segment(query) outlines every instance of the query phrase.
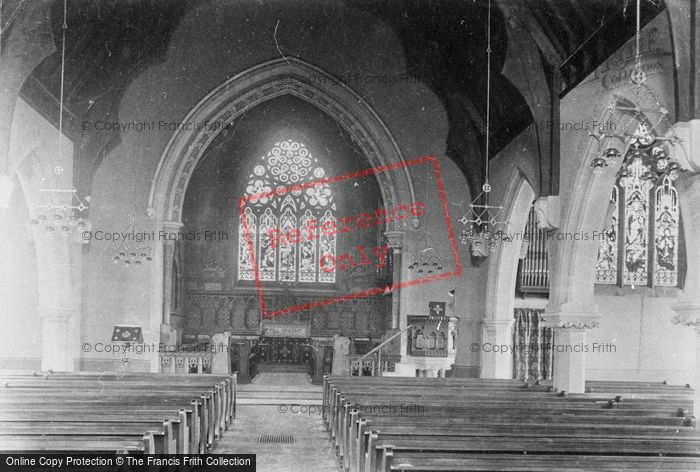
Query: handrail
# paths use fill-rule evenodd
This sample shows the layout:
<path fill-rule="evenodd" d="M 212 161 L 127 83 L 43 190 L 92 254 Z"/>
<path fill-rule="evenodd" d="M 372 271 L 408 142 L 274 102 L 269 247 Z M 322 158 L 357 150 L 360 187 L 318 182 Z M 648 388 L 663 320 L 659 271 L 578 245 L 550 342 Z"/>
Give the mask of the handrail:
<path fill-rule="evenodd" d="M 382 348 L 387 344 L 392 341 L 397 337 L 402 334 L 409 329 L 413 327 L 413 325 L 408 325 L 407 327 L 400 331 L 396 333 L 386 340 L 379 345 L 374 348 L 361 357 L 352 362 L 356 364 L 362 362 L 363 360 Z"/>

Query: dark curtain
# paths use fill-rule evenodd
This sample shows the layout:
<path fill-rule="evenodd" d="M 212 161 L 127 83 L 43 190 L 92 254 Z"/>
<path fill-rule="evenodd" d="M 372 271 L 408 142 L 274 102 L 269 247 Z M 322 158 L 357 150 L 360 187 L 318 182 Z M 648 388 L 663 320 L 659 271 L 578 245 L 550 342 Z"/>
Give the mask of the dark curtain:
<path fill-rule="evenodd" d="M 552 379 L 553 329 L 544 327 L 541 317 L 543 309 L 515 308 L 515 313 L 513 353 L 514 357 L 513 367 L 514 371 L 514 378 L 531 381 Z"/>

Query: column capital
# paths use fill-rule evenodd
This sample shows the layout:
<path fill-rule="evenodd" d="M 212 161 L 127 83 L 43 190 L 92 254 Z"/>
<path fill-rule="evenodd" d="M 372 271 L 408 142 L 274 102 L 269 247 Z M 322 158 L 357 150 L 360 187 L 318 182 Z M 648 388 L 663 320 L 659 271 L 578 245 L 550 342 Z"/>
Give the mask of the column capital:
<path fill-rule="evenodd" d="M 686 122 L 678 122 L 674 124 L 669 134 L 674 134 L 679 138 L 679 142 L 675 143 L 671 150 L 673 158 L 678 162 L 682 168 L 693 174 L 700 173 L 700 119 L 694 119 Z"/>
<path fill-rule="evenodd" d="M 389 245 L 392 249 L 396 250 L 400 250 L 403 245 L 404 232 L 395 230 L 389 230 L 384 232 L 384 234 L 387 239 Z"/>
<path fill-rule="evenodd" d="M 595 328 L 599 326 L 600 315 L 591 313 L 543 313 L 542 318 L 546 327 L 557 329 L 578 330 L 583 330 Z"/>
<path fill-rule="evenodd" d="M 676 314 L 672 319 L 672 324 L 697 328 L 695 329 L 700 329 L 700 299 L 688 302 L 682 302 L 672 307 Z"/>
<path fill-rule="evenodd" d="M 537 198 L 534 203 L 534 208 L 537 219 L 538 228 L 552 230 L 558 228 L 560 223 L 560 201 L 559 196 L 546 196 Z"/>

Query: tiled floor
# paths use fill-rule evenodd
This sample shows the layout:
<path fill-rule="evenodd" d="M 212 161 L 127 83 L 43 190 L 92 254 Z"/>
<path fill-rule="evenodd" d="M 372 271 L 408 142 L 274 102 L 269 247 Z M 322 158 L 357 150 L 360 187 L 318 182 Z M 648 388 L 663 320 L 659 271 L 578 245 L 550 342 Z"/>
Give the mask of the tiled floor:
<path fill-rule="evenodd" d="M 236 420 L 214 448 L 214 453 L 257 453 L 257 472 L 340 472 L 326 429 L 323 425 L 321 415 L 322 387 L 309 384 L 306 374 L 261 374 L 254 384 L 240 385 L 238 390 Z M 258 443 L 258 438 L 264 434 L 276 435 L 287 434 L 294 436 L 294 444 L 281 444 L 277 443 L 265 444 Z"/>

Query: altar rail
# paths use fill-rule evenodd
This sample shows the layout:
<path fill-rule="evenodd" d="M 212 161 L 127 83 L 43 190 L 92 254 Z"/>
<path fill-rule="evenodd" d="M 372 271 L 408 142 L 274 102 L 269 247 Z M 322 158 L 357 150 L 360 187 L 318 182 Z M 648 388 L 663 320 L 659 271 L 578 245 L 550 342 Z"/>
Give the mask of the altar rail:
<path fill-rule="evenodd" d="M 210 374 L 212 362 L 213 353 L 209 352 L 164 352 L 159 353 L 160 363 L 160 373 L 197 374 Z"/>
<path fill-rule="evenodd" d="M 395 372 L 395 366 L 401 359 L 401 355 L 393 355 L 383 354 L 380 356 L 377 352 L 363 359 L 363 355 L 358 354 L 348 355 L 349 370 L 352 376 L 381 376 L 383 372 Z"/>

